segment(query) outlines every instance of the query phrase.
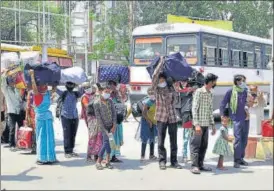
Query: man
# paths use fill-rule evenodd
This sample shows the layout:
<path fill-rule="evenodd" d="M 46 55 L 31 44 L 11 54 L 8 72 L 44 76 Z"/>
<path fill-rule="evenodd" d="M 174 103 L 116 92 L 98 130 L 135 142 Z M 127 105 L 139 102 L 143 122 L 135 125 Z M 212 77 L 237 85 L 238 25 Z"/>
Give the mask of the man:
<path fill-rule="evenodd" d="M 60 96 L 61 96 L 62 101 L 61 114 L 61 121 L 63 129 L 65 158 L 69 158 L 74 157 L 78 157 L 77 153 L 73 152 L 75 145 L 75 139 L 77 132 L 79 122 L 79 118 L 78 114 L 77 105 L 78 98 L 80 98 L 84 92 L 82 88 L 81 89 L 80 87 L 78 91 L 73 91 L 73 90 L 76 86 L 77 85 L 71 82 L 67 82 L 66 85 L 66 91 L 62 91 L 58 89 L 57 88 L 56 93 Z"/>
<path fill-rule="evenodd" d="M 246 78 L 242 75 L 237 75 L 235 76 L 234 77 L 234 86 L 226 92 L 225 96 L 222 102 L 221 101 L 220 112 L 221 116 L 223 116 L 224 111 L 227 105 L 228 105 L 230 113 L 230 117 L 233 122 L 234 128 L 234 135 L 235 139 L 234 144 L 234 167 L 236 168 L 240 168 L 240 165 L 247 166 L 248 164 L 244 159 L 245 153 L 245 149 L 247 145 L 249 129 L 249 120 L 246 120 L 248 116 L 247 115 L 246 107 L 247 101 L 247 87 L 245 82 Z"/>
<path fill-rule="evenodd" d="M 200 171 L 211 171 L 213 170 L 204 166 L 204 159 L 206 154 L 208 143 L 208 128 L 212 126 L 212 135 L 214 135 L 216 131 L 214 123 L 213 110 L 213 94 L 211 90 L 215 87 L 218 77 L 215 75 L 210 73 L 205 76 L 205 83 L 203 87 L 196 90 L 193 97 L 192 108 L 194 131 L 190 141 L 190 146 L 192 162 L 192 167 L 191 172 L 194 174 L 200 174 Z"/>
<path fill-rule="evenodd" d="M 9 133 L 9 146 L 11 150 L 12 151 L 16 151 L 16 142 L 15 137 L 16 123 L 19 127 L 23 126 L 23 119 L 21 115 L 20 115 L 23 108 L 22 103 L 22 99 L 20 94 L 18 90 L 14 86 L 14 84 L 9 84 L 8 86 L 7 80 L 7 76 L 5 71 L 2 76 L 1 84 L 1 88 L 6 100 L 7 107 L 8 121 L 10 130 Z"/>
<path fill-rule="evenodd" d="M 171 167 L 178 169 L 183 168 L 178 164 L 177 157 L 177 118 L 176 114 L 175 103 L 178 97 L 178 95 L 174 88 L 172 84 L 168 85 L 167 80 L 167 76 L 161 72 L 164 65 L 163 59 L 162 58 L 154 72 L 152 79 L 152 89 L 155 93 L 156 103 L 156 109 L 155 118 L 157 122 L 158 134 L 158 140 L 159 166 L 161 170 L 166 170 L 167 155 L 166 150 L 164 145 L 166 134 L 167 127 L 169 134 L 170 138 L 171 156 Z"/>

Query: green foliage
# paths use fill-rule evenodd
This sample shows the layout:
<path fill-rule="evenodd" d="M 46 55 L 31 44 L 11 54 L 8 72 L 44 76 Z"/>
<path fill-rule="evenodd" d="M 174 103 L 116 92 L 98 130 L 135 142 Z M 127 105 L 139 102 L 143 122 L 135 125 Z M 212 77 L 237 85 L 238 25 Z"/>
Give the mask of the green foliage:
<path fill-rule="evenodd" d="M 21 12 L 20 20 L 21 32 L 21 41 L 37 41 L 39 36 L 42 41 L 42 23 L 43 25 L 42 18 L 42 14 L 40 14 L 40 26 L 38 26 L 39 22 L 38 21 L 38 13 Z M 1 9 L 1 39 L 4 40 L 11 40 L 11 41 L 15 40 L 15 24 L 17 29 L 17 39 L 19 39 L 19 15 L 17 11 L 17 22 L 15 23 L 15 11 Z M 66 17 L 56 16 L 50 16 L 50 30 L 51 38 L 53 38 L 58 42 L 64 39 L 65 33 L 65 24 L 69 22 L 66 22 Z M 20 1 L 20 7 L 20 8 L 28 10 L 37 11 L 40 7 L 41 12 L 43 7 L 42 1 Z M 46 11 L 53 13 L 62 14 L 63 12 L 62 7 L 56 7 L 54 3 L 46 2 Z M 15 2 L 18 9 L 19 2 L 11 1 L 1 1 L 1 7 L 14 8 Z M 48 22 L 48 16 L 46 13 L 46 22 Z M 46 24 L 49 30 L 48 23 Z M 37 29 L 40 28 L 40 30 Z"/>

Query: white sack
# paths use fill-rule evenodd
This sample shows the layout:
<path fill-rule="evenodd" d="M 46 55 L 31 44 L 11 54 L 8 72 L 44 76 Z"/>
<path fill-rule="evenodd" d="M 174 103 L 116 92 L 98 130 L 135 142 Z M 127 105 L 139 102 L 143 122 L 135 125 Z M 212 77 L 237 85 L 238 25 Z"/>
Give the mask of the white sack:
<path fill-rule="evenodd" d="M 12 66 L 14 65 L 18 65 L 20 64 L 19 59 L 19 58 L 16 52 L 4 52 L 6 53 L 2 53 L 1 56 L 1 69 L 3 69 L 3 68 L 7 69 Z"/>
<path fill-rule="evenodd" d="M 61 79 L 60 81 L 61 83 L 72 82 L 76 84 L 81 84 L 87 81 L 87 76 L 82 68 L 78 67 L 70 67 L 72 68 L 62 69 L 61 72 Z"/>

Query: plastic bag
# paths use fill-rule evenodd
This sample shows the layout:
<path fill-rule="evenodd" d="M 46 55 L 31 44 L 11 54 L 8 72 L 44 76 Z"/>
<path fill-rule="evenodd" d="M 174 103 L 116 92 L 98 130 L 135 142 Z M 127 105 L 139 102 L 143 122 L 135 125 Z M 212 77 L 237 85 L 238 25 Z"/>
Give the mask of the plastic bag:
<path fill-rule="evenodd" d="M 60 81 L 61 83 L 72 82 L 76 84 L 81 84 L 87 81 L 87 76 L 82 68 L 78 67 L 70 67 L 72 68 L 62 69 L 61 72 L 61 79 Z"/>

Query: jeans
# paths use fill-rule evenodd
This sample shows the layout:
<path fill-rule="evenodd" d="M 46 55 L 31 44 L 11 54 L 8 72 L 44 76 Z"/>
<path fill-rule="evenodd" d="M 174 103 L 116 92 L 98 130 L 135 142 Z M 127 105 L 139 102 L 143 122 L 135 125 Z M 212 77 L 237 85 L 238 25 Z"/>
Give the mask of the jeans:
<path fill-rule="evenodd" d="M 190 137 L 192 130 L 191 128 L 183 128 L 183 157 L 187 157 L 188 155 L 188 146 L 190 138 Z"/>
<path fill-rule="evenodd" d="M 104 155 L 105 151 L 108 155 L 109 154 L 111 153 L 111 149 L 108 135 L 105 131 L 102 132 L 103 140 L 103 144 L 99 152 L 98 156 L 102 159 Z"/>
<path fill-rule="evenodd" d="M 63 129 L 64 144 L 64 148 L 65 154 L 69 154 L 73 153 L 73 150 L 75 146 L 75 140 L 77 132 L 79 121 L 79 119 L 69 119 L 65 117 L 61 116 L 61 121 Z"/>
<path fill-rule="evenodd" d="M 208 127 L 201 127 L 202 131 L 201 135 L 197 135 L 193 129 L 193 131 L 190 142 L 190 146 L 192 162 L 192 167 L 196 167 L 200 168 L 203 167 L 204 163 L 203 165 L 204 160 L 208 145 L 208 136 L 209 130 L 208 132 Z"/>
<path fill-rule="evenodd" d="M 172 124 L 160 122 L 158 120 L 157 124 L 158 132 L 158 137 L 159 141 L 158 146 L 159 160 L 160 164 L 162 162 L 166 163 L 167 161 L 167 155 L 166 150 L 164 144 L 166 135 L 166 131 L 168 127 L 168 131 L 170 138 L 171 156 L 171 164 L 173 165 L 177 163 L 177 149 L 178 151 L 177 144 L 177 123 L 172 123 Z"/>
<path fill-rule="evenodd" d="M 142 143 L 141 148 L 141 157 L 145 157 L 145 153 L 147 144 L 146 143 Z M 150 156 L 154 156 L 154 142 L 151 142 L 150 145 Z"/>
<path fill-rule="evenodd" d="M 9 146 L 11 147 L 15 147 L 16 145 L 15 135 L 16 125 L 17 124 L 19 128 L 23 126 L 23 117 L 19 114 L 15 114 L 9 113 L 8 116 L 9 130 Z"/>
<path fill-rule="evenodd" d="M 234 162 L 240 162 L 244 159 L 245 155 L 245 151 L 247 144 L 248 140 L 249 128 L 249 121 L 245 120 L 246 121 L 240 121 L 236 122 L 236 121 L 233 122 L 234 126 L 234 135 L 235 139 L 234 144 Z"/>

